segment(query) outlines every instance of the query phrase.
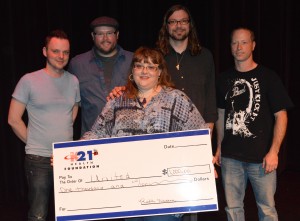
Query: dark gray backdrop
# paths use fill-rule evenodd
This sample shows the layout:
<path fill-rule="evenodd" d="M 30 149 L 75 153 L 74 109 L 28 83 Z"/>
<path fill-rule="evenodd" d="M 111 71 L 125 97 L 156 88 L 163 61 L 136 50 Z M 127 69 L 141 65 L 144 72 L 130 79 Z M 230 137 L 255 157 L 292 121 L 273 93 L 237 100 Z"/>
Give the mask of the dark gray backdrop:
<path fill-rule="evenodd" d="M 248 26 L 255 31 L 257 44 L 255 54 L 256 61 L 275 70 L 281 78 L 296 106 L 295 110 L 289 111 L 289 124 L 287 136 L 280 154 L 280 171 L 287 170 L 300 170 L 299 164 L 297 163 L 300 152 L 297 127 L 300 122 L 298 115 L 299 111 L 299 49 L 300 6 L 297 0 L 199 0 L 189 1 L 153 0 L 149 1 L 113 0 L 76 0 L 1 0 L 0 25 L 1 30 L 0 39 L 1 68 L 0 95 L 0 175 L 0 203 L 13 202 L 26 199 L 26 188 L 23 170 L 24 145 L 13 133 L 7 123 L 7 115 L 12 92 L 18 81 L 25 73 L 34 71 L 45 66 L 45 60 L 42 54 L 42 49 L 45 35 L 52 29 L 61 28 L 67 32 L 71 39 L 71 56 L 84 52 L 90 49 L 92 45 L 90 34 L 89 23 L 96 17 L 105 15 L 117 18 L 120 23 L 120 45 L 129 50 L 136 50 L 140 45 L 154 46 L 162 21 L 165 11 L 173 4 L 180 3 L 189 7 L 197 26 L 201 43 L 212 51 L 215 60 L 217 75 L 233 65 L 229 44 L 229 36 L 232 29 L 238 26 Z M 75 134 L 79 133 L 76 125 Z"/>

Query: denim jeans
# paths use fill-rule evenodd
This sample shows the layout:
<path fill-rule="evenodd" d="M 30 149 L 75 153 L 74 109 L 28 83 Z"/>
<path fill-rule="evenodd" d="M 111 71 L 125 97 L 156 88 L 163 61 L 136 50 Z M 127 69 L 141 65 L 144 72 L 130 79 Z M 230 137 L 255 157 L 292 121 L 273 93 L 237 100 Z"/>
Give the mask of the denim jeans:
<path fill-rule="evenodd" d="M 228 221 L 245 221 L 244 210 L 244 202 L 245 190 L 247 186 L 247 181 L 249 180 L 251 184 L 254 194 L 258 210 L 259 221 L 278 221 L 278 217 L 277 212 L 275 208 L 275 204 L 274 197 L 276 189 L 276 171 L 266 174 L 264 169 L 261 163 L 249 163 L 236 160 L 229 158 L 222 157 L 221 161 L 222 163 L 221 170 L 223 183 L 227 205 L 226 209 L 227 217 Z"/>
<path fill-rule="evenodd" d="M 181 217 L 177 217 L 170 215 L 162 215 L 160 216 L 148 216 L 144 217 L 128 218 L 124 220 L 126 221 L 181 221 L 182 219 Z"/>
<path fill-rule="evenodd" d="M 53 169 L 50 163 L 50 157 L 44 157 L 30 154 L 26 154 L 25 159 L 25 171 L 27 179 L 28 185 L 28 198 L 29 202 L 28 221 L 46 221 L 47 216 L 48 212 L 49 194 L 53 187 Z"/>

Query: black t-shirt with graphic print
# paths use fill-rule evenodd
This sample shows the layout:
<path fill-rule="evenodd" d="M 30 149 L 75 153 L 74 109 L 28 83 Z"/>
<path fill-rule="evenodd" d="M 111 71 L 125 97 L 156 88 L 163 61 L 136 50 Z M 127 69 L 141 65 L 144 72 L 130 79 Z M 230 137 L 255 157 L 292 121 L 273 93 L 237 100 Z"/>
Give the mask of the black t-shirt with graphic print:
<path fill-rule="evenodd" d="M 259 64 L 255 69 L 247 72 L 239 72 L 235 69 L 231 69 L 221 74 L 217 82 L 217 104 L 218 108 L 225 109 L 224 124 L 225 127 L 221 150 L 222 156 L 253 163 L 261 163 L 265 155 L 269 150 L 272 140 L 274 121 L 274 113 L 284 109 L 290 109 L 293 105 L 278 75 L 271 70 Z"/>

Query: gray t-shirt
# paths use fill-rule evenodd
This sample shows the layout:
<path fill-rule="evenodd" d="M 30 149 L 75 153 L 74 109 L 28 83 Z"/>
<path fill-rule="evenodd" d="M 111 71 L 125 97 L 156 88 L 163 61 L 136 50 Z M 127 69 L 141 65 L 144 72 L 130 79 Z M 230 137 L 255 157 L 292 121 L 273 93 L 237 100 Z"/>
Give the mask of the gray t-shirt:
<path fill-rule="evenodd" d="M 18 83 L 12 96 L 19 101 L 25 104 L 28 115 L 27 142 L 25 148 L 26 154 L 33 154 L 46 157 L 50 157 L 52 153 L 52 143 L 55 142 L 68 141 L 73 140 L 73 129 L 72 110 L 75 104 L 76 103 L 80 102 L 79 82 L 75 76 L 65 71 L 63 75 L 59 78 L 54 78 L 50 76 L 42 69 L 35 72 L 30 73 L 23 76 Z"/>

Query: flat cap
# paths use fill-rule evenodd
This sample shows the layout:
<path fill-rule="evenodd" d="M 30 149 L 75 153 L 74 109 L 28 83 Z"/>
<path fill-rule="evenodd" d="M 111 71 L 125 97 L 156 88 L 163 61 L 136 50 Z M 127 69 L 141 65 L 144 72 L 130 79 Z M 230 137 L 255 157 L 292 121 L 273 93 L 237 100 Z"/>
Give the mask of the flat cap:
<path fill-rule="evenodd" d="M 118 21 L 115 19 L 111 17 L 103 16 L 101 17 L 99 17 L 93 20 L 90 25 L 91 29 L 94 29 L 95 27 L 102 26 L 107 26 L 114 27 L 117 31 L 119 27 Z"/>

